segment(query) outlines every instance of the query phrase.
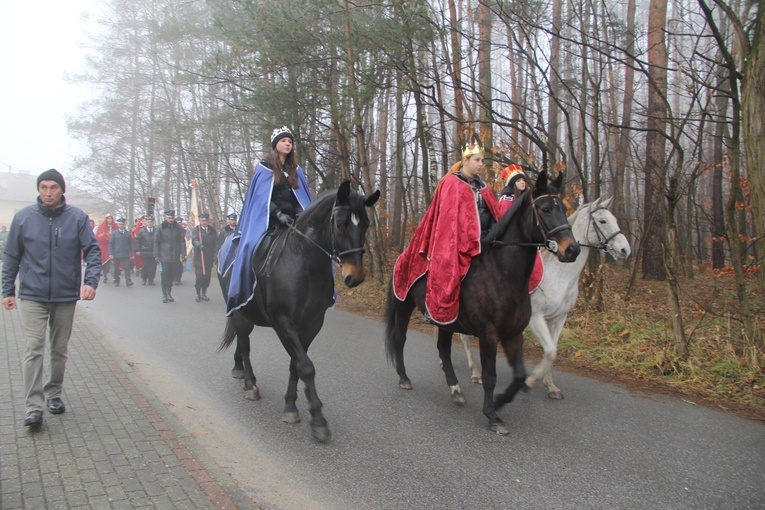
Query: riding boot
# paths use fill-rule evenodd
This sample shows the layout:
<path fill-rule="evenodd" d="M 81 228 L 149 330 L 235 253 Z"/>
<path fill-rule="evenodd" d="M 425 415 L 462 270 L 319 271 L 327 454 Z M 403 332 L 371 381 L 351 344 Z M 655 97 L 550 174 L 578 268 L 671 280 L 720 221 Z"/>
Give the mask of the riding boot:
<path fill-rule="evenodd" d="M 198 289 L 197 288 L 197 292 L 195 300 L 196 302 L 200 302 L 202 299 L 201 295 L 201 291 Z"/>
<path fill-rule="evenodd" d="M 167 303 L 168 301 L 168 296 L 167 291 L 163 290 L 163 296 L 162 301 L 163 303 Z"/>

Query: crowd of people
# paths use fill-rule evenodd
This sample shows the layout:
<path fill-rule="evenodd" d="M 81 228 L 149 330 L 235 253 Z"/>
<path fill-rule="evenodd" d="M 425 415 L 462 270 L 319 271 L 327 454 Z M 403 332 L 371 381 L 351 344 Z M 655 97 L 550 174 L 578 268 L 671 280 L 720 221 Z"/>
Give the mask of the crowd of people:
<path fill-rule="evenodd" d="M 210 284 L 212 268 L 216 260 L 217 251 L 225 238 L 236 230 L 238 217 L 236 213 L 227 215 L 227 224 L 218 232 L 210 223 L 210 216 L 206 212 L 199 215 L 199 225 L 192 228 L 173 209 L 163 212 L 164 220 L 157 225 L 153 216 L 147 214 L 136 220 L 132 229 L 128 229 L 124 217 L 115 219 L 108 213 L 100 224 L 91 226 L 98 242 L 101 254 L 103 283 L 108 283 L 111 272 L 113 285 L 119 287 L 124 273 L 125 286 L 133 286 L 133 276 L 140 276 L 142 286 L 156 286 L 155 278 L 159 267 L 163 303 L 175 302 L 171 292 L 174 286 L 183 285 L 182 278 L 184 272 L 195 269 L 196 302 L 208 301 L 207 292 Z"/>
<path fill-rule="evenodd" d="M 140 275 L 142 285 L 154 286 L 158 267 L 161 275 L 162 303 L 173 303 L 172 288 L 180 284 L 186 264 L 194 265 L 196 302 L 206 302 L 214 263 L 220 250 L 219 275 L 232 271 L 225 304 L 229 315 L 252 299 L 256 283 L 248 258 L 257 244 L 294 225 L 299 215 L 312 201 L 313 195 L 295 156 L 295 141 L 291 130 L 284 126 L 274 130 L 271 137 L 271 153 L 256 166 L 242 209 L 242 222 L 238 226 L 236 213 L 229 214 L 220 233 L 211 225 L 208 213 L 199 214 L 199 224 L 190 229 L 174 210 L 166 210 L 159 225 L 151 214 L 138 219 L 130 229 L 125 218 L 107 214 L 98 225 L 82 210 L 66 202 L 64 176 L 54 168 L 43 172 L 37 179 L 38 202 L 17 212 L 8 231 L 0 231 L 3 252 L 2 283 L 2 304 L 7 311 L 19 308 L 26 345 L 23 372 L 26 413 L 23 425 L 35 428 L 42 424 L 44 407 L 52 414 L 63 414 L 62 385 L 77 300 L 93 300 L 100 282 L 107 283 L 111 271 L 114 286 L 120 286 L 124 274 L 125 287 L 133 286 L 133 275 Z M 511 165 L 500 175 L 506 182 L 498 202 L 479 175 L 484 165 L 484 147 L 476 136 L 461 146 L 462 159 L 443 178 L 410 243 L 394 267 L 394 290 L 405 297 L 410 284 L 425 272 L 431 271 L 426 296 L 426 318 L 442 325 L 455 319 L 461 280 L 469 268 L 470 260 L 480 252 L 480 238 L 514 199 L 526 189 L 526 177 L 519 165 Z M 49 377 L 43 385 L 43 361 L 47 339 L 50 358 Z M 430 281 L 439 283 L 431 288 Z"/>

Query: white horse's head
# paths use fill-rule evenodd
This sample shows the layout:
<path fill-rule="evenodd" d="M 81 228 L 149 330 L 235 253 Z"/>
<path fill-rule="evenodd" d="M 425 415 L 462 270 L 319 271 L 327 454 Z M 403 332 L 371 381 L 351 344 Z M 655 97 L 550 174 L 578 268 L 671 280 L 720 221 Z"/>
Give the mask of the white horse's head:
<path fill-rule="evenodd" d="M 615 217 L 608 209 L 613 201 L 613 197 L 607 198 L 601 197 L 591 203 L 582 205 L 568 218 L 574 234 L 580 245 L 601 250 L 611 254 L 616 260 L 627 259 L 631 253 L 631 248 L 627 239 L 621 231 Z"/>

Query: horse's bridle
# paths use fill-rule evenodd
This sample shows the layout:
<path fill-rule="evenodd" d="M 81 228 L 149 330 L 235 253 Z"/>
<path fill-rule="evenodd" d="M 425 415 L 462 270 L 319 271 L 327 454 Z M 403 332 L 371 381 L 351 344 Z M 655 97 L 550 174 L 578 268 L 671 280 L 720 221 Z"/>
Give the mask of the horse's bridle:
<path fill-rule="evenodd" d="M 335 214 L 338 210 L 345 209 L 350 209 L 350 206 L 346 205 L 339 206 L 335 204 L 332 209 L 332 212 L 329 219 L 331 234 L 332 252 L 330 253 L 308 236 L 296 228 L 294 224 L 289 224 L 288 228 L 310 242 L 329 258 L 339 264 L 342 263 L 342 258 L 356 253 L 365 253 L 366 249 L 365 247 L 354 248 L 340 252 L 337 250 L 334 225 Z"/>
<path fill-rule="evenodd" d="M 598 239 L 598 245 L 593 245 L 578 243 L 582 246 L 601 250 L 605 253 L 608 253 L 612 248 L 609 242 L 617 236 L 623 233 L 619 229 L 609 236 L 606 236 L 598 226 L 596 219 L 594 217 L 594 212 L 606 208 L 600 207 L 593 210 L 591 204 L 588 208 L 588 212 L 590 220 L 588 223 L 588 231 L 591 224 L 594 228 Z"/>
<path fill-rule="evenodd" d="M 558 246 L 556 241 L 550 238 L 555 234 L 567 230 L 572 230 L 571 225 L 567 222 L 552 229 L 548 230 L 542 222 L 536 207 L 533 207 L 535 218 L 539 226 L 545 240 L 544 243 L 538 246 L 544 246 L 549 251 L 553 253 L 558 253 Z M 535 204 L 538 199 L 549 197 L 554 199 L 559 198 L 555 195 L 548 194 L 542 195 L 533 199 L 532 204 Z"/>

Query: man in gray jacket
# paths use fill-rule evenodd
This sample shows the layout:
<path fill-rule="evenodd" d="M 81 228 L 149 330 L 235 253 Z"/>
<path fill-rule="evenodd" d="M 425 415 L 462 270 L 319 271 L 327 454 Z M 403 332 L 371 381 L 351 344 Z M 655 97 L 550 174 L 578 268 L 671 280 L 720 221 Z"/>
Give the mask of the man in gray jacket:
<path fill-rule="evenodd" d="M 134 246 L 132 234 L 126 227 L 124 218 L 119 218 L 115 221 L 118 229 L 113 231 L 110 237 L 108 246 L 109 252 L 109 258 L 112 262 L 113 266 L 113 277 L 115 286 L 120 286 L 120 266 L 124 269 L 126 283 L 127 287 L 133 286 L 132 277 L 132 273 L 134 257 Z"/>
<path fill-rule="evenodd" d="M 7 310 L 20 309 L 22 330 L 27 342 L 24 358 L 23 374 L 26 405 L 25 426 L 38 427 L 43 423 L 43 405 L 53 414 L 65 413 L 65 406 L 61 394 L 76 303 L 78 299 L 91 300 L 95 298 L 101 270 L 101 256 L 98 244 L 89 225 L 88 216 L 81 210 L 66 203 L 64 178 L 57 170 L 51 169 L 41 173 L 37 180 L 38 194 L 37 204 L 23 208 L 13 217 L 4 254 L 2 273 L 2 305 Z M 50 374 L 47 382 L 43 387 L 43 363 L 47 328 L 50 328 Z M 82 259 L 86 264 L 84 284 L 82 274 Z M 18 292 L 16 288 L 16 276 L 20 276 Z"/>

